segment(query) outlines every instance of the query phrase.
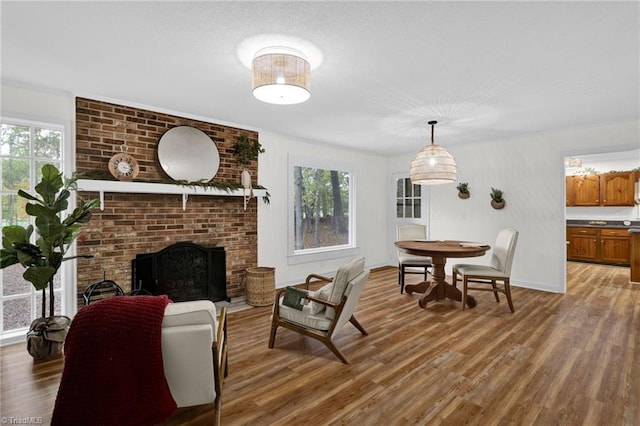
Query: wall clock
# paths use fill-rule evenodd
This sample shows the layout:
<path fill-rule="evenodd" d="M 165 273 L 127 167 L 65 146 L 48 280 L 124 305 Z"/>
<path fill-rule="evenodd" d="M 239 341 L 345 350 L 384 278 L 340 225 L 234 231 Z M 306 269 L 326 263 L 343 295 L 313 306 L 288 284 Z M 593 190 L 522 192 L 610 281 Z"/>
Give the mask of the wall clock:
<path fill-rule="evenodd" d="M 136 178 L 139 172 L 139 166 L 137 160 L 132 156 L 127 153 L 127 147 L 125 143 L 121 147 L 121 153 L 114 154 L 109 161 L 109 170 L 113 176 L 122 181 L 131 181 Z"/>

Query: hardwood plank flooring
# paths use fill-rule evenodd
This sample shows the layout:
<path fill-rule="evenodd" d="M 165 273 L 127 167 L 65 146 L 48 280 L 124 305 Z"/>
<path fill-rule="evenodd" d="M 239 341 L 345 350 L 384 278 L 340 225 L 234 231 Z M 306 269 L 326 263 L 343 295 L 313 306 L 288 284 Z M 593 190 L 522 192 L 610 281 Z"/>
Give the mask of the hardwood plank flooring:
<path fill-rule="evenodd" d="M 267 349 L 271 307 L 253 308 L 228 314 L 229 339 L 229 376 L 225 379 L 221 417 L 222 425 L 370 425 L 374 424 L 397 425 L 640 425 L 640 286 L 629 284 L 628 268 L 568 262 L 568 292 L 564 296 L 514 287 L 512 291 L 516 312 L 512 314 L 503 296 L 498 304 L 491 293 L 473 292 L 479 305 L 463 312 L 459 303 L 448 300 L 430 303 L 425 310 L 418 307 L 417 296 L 399 295 L 396 267 L 373 272 L 355 314 L 370 334 L 364 337 L 348 323 L 334 340 L 352 363 L 344 366 L 322 343 L 279 328 L 274 349 Z M 62 359 L 33 363 L 22 344 L 1 348 L 1 416 L 17 418 L 42 416 L 45 424 L 49 423 L 62 368 Z M 166 425 L 211 424 L 214 416 L 208 406 L 179 409 Z M 419 282 L 419 276 L 410 276 L 408 282 Z M 100 399 L 97 395 L 95 408 L 99 411 Z"/>

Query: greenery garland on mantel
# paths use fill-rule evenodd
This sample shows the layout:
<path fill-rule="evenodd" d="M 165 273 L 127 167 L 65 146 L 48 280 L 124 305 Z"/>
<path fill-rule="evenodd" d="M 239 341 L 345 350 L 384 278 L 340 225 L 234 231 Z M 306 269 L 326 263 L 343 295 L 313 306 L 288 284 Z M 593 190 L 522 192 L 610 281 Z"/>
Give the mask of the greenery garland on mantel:
<path fill-rule="evenodd" d="M 211 188 L 219 190 L 223 190 L 228 193 L 239 189 L 243 189 L 243 185 L 236 183 L 212 182 L 198 181 L 175 180 L 169 179 L 141 179 L 135 178 L 133 182 L 164 184 L 170 184 L 183 186 L 191 188 Z M 103 170 L 93 169 L 88 171 L 76 172 L 74 175 L 74 179 L 79 179 L 98 180 L 119 182 L 119 181 L 108 172 Z M 270 195 L 268 191 L 262 198 L 266 204 L 270 204 Z M 266 190 L 267 188 L 256 184 L 251 186 L 253 189 Z"/>

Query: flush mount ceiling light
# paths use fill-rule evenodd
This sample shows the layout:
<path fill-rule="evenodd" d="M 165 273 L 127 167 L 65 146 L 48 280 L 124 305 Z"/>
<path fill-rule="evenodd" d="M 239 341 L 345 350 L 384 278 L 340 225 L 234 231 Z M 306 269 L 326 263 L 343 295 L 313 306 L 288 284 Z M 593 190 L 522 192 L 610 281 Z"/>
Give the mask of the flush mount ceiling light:
<path fill-rule="evenodd" d="M 429 121 L 428 123 L 431 127 L 431 144 L 426 146 L 419 152 L 411 163 L 410 170 L 410 178 L 413 184 L 423 184 L 428 185 L 448 183 L 455 181 L 457 168 L 453 156 L 443 147 L 434 143 L 434 127 L 437 121 Z"/>
<path fill-rule="evenodd" d="M 310 65 L 305 55 L 295 49 L 282 47 L 268 47 L 257 52 L 252 62 L 253 88 L 253 94 L 258 100 L 268 103 L 283 105 L 297 104 L 308 100 L 310 96 Z"/>

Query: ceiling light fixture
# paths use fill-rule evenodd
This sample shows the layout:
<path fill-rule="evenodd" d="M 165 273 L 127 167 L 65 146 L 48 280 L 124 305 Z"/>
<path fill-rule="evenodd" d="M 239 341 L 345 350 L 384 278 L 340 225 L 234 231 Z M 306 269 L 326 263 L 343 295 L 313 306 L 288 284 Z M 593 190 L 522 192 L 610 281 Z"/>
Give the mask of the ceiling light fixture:
<path fill-rule="evenodd" d="M 582 166 L 582 160 L 579 158 L 569 157 L 565 159 L 565 166 L 568 168 L 581 168 Z"/>
<path fill-rule="evenodd" d="M 434 143 L 434 127 L 437 121 L 429 121 L 428 124 L 431 125 L 431 144 L 426 146 L 419 152 L 411 163 L 410 170 L 410 178 L 413 184 L 423 184 L 428 185 L 448 183 L 455 181 L 457 168 L 453 156 L 443 147 Z"/>
<path fill-rule="evenodd" d="M 257 52 L 252 62 L 253 84 L 253 95 L 259 100 L 267 103 L 283 105 L 297 104 L 308 100 L 310 96 L 310 65 L 306 57 L 299 50 L 283 47 L 268 47 Z"/>

